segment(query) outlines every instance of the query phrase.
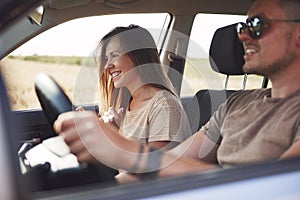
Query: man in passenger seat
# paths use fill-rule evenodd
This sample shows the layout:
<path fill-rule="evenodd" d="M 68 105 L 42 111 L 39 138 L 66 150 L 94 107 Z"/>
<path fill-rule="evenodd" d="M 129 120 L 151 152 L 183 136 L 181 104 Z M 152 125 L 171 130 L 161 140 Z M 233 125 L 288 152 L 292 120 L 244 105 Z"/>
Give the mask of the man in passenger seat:
<path fill-rule="evenodd" d="M 216 111 L 207 124 L 196 133 L 174 149 L 168 152 L 158 150 L 148 146 L 141 148 L 139 143 L 131 141 L 125 141 L 119 134 L 115 134 L 108 124 L 98 120 L 95 114 L 87 111 L 78 113 L 72 112 L 61 114 L 53 126 L 59 135 L 63 135 L 72 152 L 77 156 L 80 162 L 89 162 L 97 160 L 115 168 L 120 168 L 130 172 L 138 173 L 138 175 L 129 174 L 119 178 L 120 183 L 150 177 L 162 177 L 186 174 L 219 168 L 255 163 L 271 160 L 280 160 L 300 156 L 300 80 L 300 0 L 255 0 L 249 11 L 246 23 L 240 23 L 237 29 L 240 39 L 243 43 L 245 53 L 244 57 L 245 63 L 243 67 L 245 72 L 267 76 L 272 83 L 272 89 L 262 89 L 236 92 Z M 84 132 L 89 132 L 89 138 L 82 136 Z"/>

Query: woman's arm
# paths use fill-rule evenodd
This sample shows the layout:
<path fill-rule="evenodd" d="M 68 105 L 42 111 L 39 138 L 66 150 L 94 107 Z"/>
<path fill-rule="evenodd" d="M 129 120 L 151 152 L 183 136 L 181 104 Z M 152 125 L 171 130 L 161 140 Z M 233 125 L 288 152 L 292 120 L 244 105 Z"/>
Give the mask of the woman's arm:
<path fill-rule="evenodd" d="M 192 135 L 188 119 L 179 99 L 169 92 L 165 91 L 160 94 L 159 99 L 153 100 L 153 104 L 148 114 L 149 115 L 148 119 L 149 125 L 149 138 L 148 140 L 149 144 L 152 144 L 157 147 L 165 147 L 164 150 L 169 150 L 173 148 L 186 139 Z M 152 98 L 157 98 L 156 96 Z"/>

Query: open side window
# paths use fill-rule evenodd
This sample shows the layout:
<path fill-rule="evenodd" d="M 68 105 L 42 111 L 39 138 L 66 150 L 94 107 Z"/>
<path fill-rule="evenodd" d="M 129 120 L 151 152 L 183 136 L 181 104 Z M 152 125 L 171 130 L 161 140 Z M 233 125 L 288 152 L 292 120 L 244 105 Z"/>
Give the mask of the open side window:
<path fill-rule="evenodd" d="M 97 69 L 95 65 L 93 70 L 86 73 L 85 67 L 93 65 L 93 52 L 102 37 L 111 30 L 117 26 L 127 26 L 131 24 L 136 24 L 148 29 L 153 36 L 159 48 L 163 45 L 164 35 L 167 31 L 162 31 L 171 20 L 169 13 L 144 13 L 142 14 L 122 14 L 98 16 L 89 17 L 72 20 L 52 28 L 45 32 L 35 37 L 14 51 L 7 57 L 1 60 L 1 71 L 4 75 L 8 91 L 12 110 L 19 110 L 40 109 L 40 105 L 36 97 L 34 90 L 33 82 L 36 75 L 42 72 L 49 74 L 59 83 L 72 101 L 76 104 L 94 104 L 98 102 L 97 95 Z M 81 77 L 82 72 L 93 77 L 85 78 L 84 84 Z M 80 88 L 85 92 L 78 95 Z"/>
<path fill-rule="evenodd" d="M 225 85 L 226 76 L 213 71 L 210 66 L 209 59 L 209 49 L 214 32 L 219 28 L 245 20 L 247 16 L 237 15 L 230 15 L 208 14 L 200 14 L 202 13 L 196 15 L 191 33 L 186 60 L 185 69 L 183 76 L 183 81 L 181 89 L 181 97 L 189 97 L 194 95 L 198 91 L 202 89 L 224 89 Z M 256 75 L 248 75 L 247 79 L 247 83 L 245 89 L 260 88 L 262 84 L 263 79 L 264 78 Z M 237 90 L 238 89 L 242 89 L 242 84 L 244 77 L 242 74 L 241 76 L 237 76 L 231 77 L 227 85 L 227 89 Z"/>

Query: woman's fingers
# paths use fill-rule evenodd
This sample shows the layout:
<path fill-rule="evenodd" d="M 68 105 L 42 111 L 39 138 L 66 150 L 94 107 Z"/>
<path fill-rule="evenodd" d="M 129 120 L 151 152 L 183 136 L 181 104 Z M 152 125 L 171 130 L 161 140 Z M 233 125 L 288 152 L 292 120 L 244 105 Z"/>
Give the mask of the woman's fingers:
<path fill-rule="evenodd" d="M 108 111 L 113 117 L 113 119 L 116 125 L 119 127 L 121 123 L 124 116 L 124 109 L 122 108 L 119 109 L 118 112 L 112 107 L 110 107 Z"/>
<path fill-rule="evenodd" d="M 119 117 L 118 114 L 114 108 L 112 107 L 110 107 L 108 111 L 113 117 L 116 121 Z"/>
<path fill-rule="evenodd" d="M 84 108 L 81 106 L 80 106 L 76 108 L 76 111 L 84 111 Z"/>
<path fill-rule="evenodd" d="M 118 111 L 118 115 L 122 117 L 120 118 L 123 118 L 125 114 L 124 109 L 122 106 Z"/>

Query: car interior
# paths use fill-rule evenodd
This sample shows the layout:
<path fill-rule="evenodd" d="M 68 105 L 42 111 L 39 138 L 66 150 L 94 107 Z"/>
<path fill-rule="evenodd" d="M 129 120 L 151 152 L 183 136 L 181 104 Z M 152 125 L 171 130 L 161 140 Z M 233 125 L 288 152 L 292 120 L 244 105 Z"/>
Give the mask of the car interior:
<path fill-rule="evenodd" d="M 188 116 L 193 133 L 198 130 L 208 121 L 212 114 L 229 96 L 235 92 L 235 90 L 228 90 L 226 86 L 230 76 L 239 75 L 244 75 L 242 68 L 244 61 L 243 59 L 244 51 L 242 44 L 238 39 L 235 29 L 236 24 L 232 24 L 225 27 L 220 28 L 216 30 L 212 39 L 209 53 L 210 63 L 211 68 L 218 73 L 225 74 L 227 78 L 223 90 L 218 90 L 204 89 L 200 90 L 193 96 L 191 104 L 186 108 L 186 112 Z"/>
<path fill-rule="evenodd" d="M 54 0 L 43 1 L 37 0 L 20 3 L 15 0 L 7 0 L 0 2 L 0 70 L 1 74 L 0 79 L 0 179 L 2 180 L 0 192 L 3 199 L 152 199 L 184 199 L 201 197 L 205 199 L 220 198 L 254 199 L 258 194 L 266 199 L 298 199 L 300 195 L 298 183 L 300 176 L 300 158 L 281 161 L 271 161 L 249 165 L 211 171 L 190 175 L 159 179 L 125 185 L 118 185 L 114 179 L 117 171 L 105 165 L 78 164 L 70 154 L 60 155 L 64 148 L 56 138 L 56 134 L 52 128 L 53 122 L 60 113 L 73 110 L 78 106 L 98 112 L 98 106 L 94 102 L 81 104 L 70 98 L 64 90 L 62 82 L 59 82 L 49 74 L 41 73 L 32 80 L 32 87 L 35 91 L 34 96 L 40 104 L 40 108 L 12 110 L 12 102 L 5 72 L 2 68 L 4 61 L 15 50 L 37 36 L 49 30 L 66 22 L 86 17 L 125 14 L 136 14 L 167 13 L 169 21 L 161 29 L 158 35 L 163 35 L 158 46 L 162 63 L 169 68 L 168 75 L 179 94 L 189 120 L 193 133 L 200 129 L 209 119 L 216 109 L 234 92 L 247 89 L 246 84 L 249 74 L 245 74 L 242 69 L 244 51 L 241 43 L 238 39 L 236 31 L 236 21 L 217 28 L 212 35 L 207 54 L 209 59 L 207 66 L 199 66 L 187 55 L 192 43 L 191 36 L 196 15 L 200 13 L 207 14 L 246 16 L 252 0 L 229 0 L 225 3 L 221 0 L 188 0 L 184 1 L 178 0 Z M 218 82 L 221 86 L 217 88 L 208 83 L 206 87 L 196 88 L 190 95 L 182 95 L 184 86 L 187 63 L 193 66 L 200 75 L 205 76 L 202 67 L 208 67 L 217 74 L 225 78 Z M 232 89 L 228 85 L 231 78 L 237 76 L 241 77 L 240 82 L 241 87 Z M 271 87 L 266 77 L 260 77 L 258 88 L 264 88 Z M 30 159 L 42 152 L 47 152 L 35 164 L 30 163 Z M 198 46 L 195 53 L 200 53 Z M 201 27 L 204 33 L 206 27 Z M 189 87 L 193 86 L 192 82 Z"/>

